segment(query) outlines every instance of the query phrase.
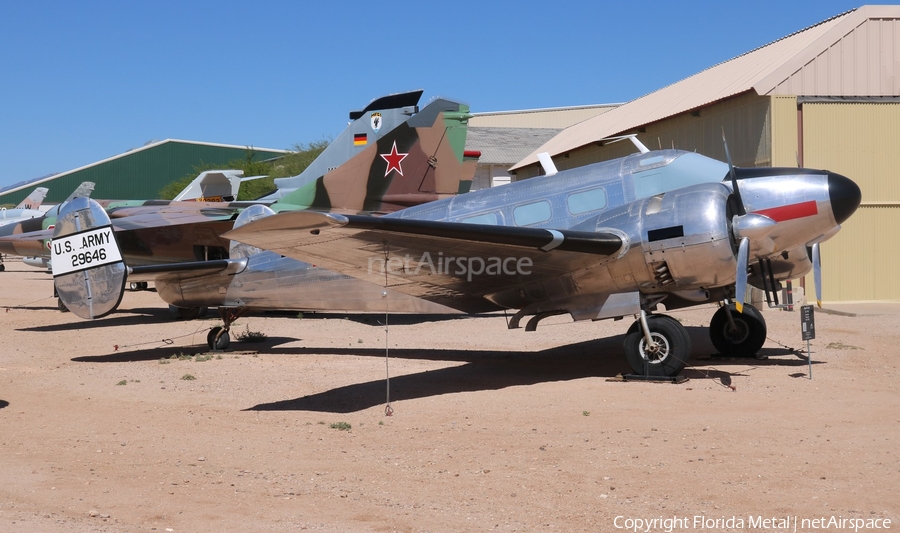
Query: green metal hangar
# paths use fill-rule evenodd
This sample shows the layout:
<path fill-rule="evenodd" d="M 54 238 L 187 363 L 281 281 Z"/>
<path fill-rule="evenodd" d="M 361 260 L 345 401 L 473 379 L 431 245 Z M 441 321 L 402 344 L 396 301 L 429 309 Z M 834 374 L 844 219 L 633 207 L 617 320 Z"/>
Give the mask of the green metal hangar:
<path fill-rule="evenodd" d="M 267 160 L 285 155 L 289 151 L 272 149 L 254 149 L 241 146 L 168 139 L 152 143 L 86 166 L 14 187 L 0 193 L 0 205 L 9 204 L 16 205 L 38 186 L 47 187 L 49 191 L 44 203 L 52 204 L 64 201 L 78 185 L 86 181 L 96 183 L 92 197 L 106 199 L 156 199 L 164 186 L 193 172 L 195 167 L 201 165 L 214 165 L 228 168 L 229 161 L 244 160 L 251 151 L 255 160 Z"/>
<path fill-rule="evenodd" d="M 634 133 L 648 148 L 678 148 L 725 160 L 722 135 L 724 129 L 735 166 L 801 166 L 830 170 L 852 178 L 862 189 L 862 205 L 837 235 L 822 246 L 824 299 L 828 301 L 900 300 L 900 285 L 893 270 L 900 261 L 900 244 L 893 233 L 900 225 L 900 6 L 863 6 L 785 37 L 585 121 L 568 127 L 511 168 L 518 180 L 541 174 L 537 153 L 548 152 L 560 170 L 623 156 L 634 151 L 630 143 L 605 144 L 603 138 Z"/>

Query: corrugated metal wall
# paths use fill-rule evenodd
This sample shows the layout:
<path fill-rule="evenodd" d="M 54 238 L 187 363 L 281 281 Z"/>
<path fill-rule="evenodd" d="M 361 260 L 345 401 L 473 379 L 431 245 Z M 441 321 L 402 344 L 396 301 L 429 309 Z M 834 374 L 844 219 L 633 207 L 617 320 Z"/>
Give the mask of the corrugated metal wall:
<path fill-rule="evenodd" d="M 900 111 L 900 104 L 884 103 L 802 103 L 804 166 L 831 170 L 847 176 L 861 187 L 863 199 L 862 207 L 843 225 L 842 231 L 822 246 L 824 299 L 835 301 L 875 300 L 900 300 L 900 284 L 897 280 L 896 265 L 900 264 L 900 240 L 896 237 L 900 222 Z"/>
<path fill-rule="evenodd" d="M 57 203 L 63 201 L 81 182 L 90 181 L 96 184 L 93 194 L 93 198 L 112 199 L 156 199 L 164 186 L 193 172 L 195 166 L 209 164 L 227 168 L 228 162 L 246 158 L 246 149 L 171 141 L 155 147 L 137 151 L 112 160 L 55 178 L 39 185 L 49 188 L 45 203 Z M 30 186 L 17 192 L 0 196 L 0 204 L 16 204 L 35 188 Z M 275 152 L 258 151 L 256 158 L 261 160 L 284 155 Z"/>
<path fill-rule="evenodd" d="M 723 161 L 727 160 L 721 135 L 724 130 L 734 165 L 747 167 L 770 166 L 772 161 L 772 134 L 770 106 L 772 99 L 751 93 L 746 93 L 719 102 L 691 113 L 680 114 L 647 126 L 638 132 L 638 137 L 649 149 L 674 148 L 696 152 Z M 624 141 L 600 147 L 595 144 L 585 146 L 554 158 L 557 168 L 561 170 L 607 160 L 635 153 L 635 149 L 630 142 Z M 539 175 L 539 165 L 535 164 L 518 170 L 517 180 Z"/>
<path fill-rule="evenodd" d="M 773 96 L 771 100 L 772 128 L 772 145 L 771 150 L 773 167 L 793 167 L 798 165 L 799 148 L 798 143 L 798 121 L 797 100 L 796 96 Z"/>
<path fill-rule="evenodd" d="M 822 52 L 775 87 L 771 92 L 778 94 L 843 96 L 894 96 L 900 93 L 900 20 L 893 18 L 868 19 L 828 47 Z"/>

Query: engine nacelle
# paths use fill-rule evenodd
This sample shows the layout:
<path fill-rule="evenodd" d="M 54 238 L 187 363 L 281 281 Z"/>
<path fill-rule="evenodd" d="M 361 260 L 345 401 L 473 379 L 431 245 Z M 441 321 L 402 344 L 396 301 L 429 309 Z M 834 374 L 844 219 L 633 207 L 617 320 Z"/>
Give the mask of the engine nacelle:
<path fill-rule="evenodd" d="M 644 207 L 642 215 L 641 248 L 650 277 L 640 285 L 643 292 L 670 292 L 703 289 L 733 283 L 735 278 L 736 262 L 731 231 L 729 226 L 730 214 L 727 207 L 731 191 L 721 184 L 703 184 L 667 193 L 650 198 Z"/>
<path fill-rule="evenodd" d="M 691 186 L 640 200 L 601 215 L 592 230 L 621 232 L 620 228 L 629 228 L 624 239 L 628 247 L 617 259 L 605 265 L 616 287 L 597 287 L 598 292 L 605 290 L 629 291 L 637 289 L 646 294 L 681 291 L 696 300 L 700 297 L 698 292 L 714 287 L 720 287 L 734 282 L 736 262 L 729 222 L 728 202 L 731 192 L 723 183 L 709 183 Z"/>

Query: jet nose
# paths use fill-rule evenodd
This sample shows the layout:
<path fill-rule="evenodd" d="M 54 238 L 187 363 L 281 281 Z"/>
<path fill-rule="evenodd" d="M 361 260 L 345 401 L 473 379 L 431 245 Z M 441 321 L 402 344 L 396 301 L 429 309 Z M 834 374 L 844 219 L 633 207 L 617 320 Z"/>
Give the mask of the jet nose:
<path fill-rule="evenodd" d="M 861 191 L 857 184 L 845 176 L 835 173 L 829 172 L 827 181 L 831 206 L 836 222 L 840 225 L 853 214 L 861 203 Z"/>

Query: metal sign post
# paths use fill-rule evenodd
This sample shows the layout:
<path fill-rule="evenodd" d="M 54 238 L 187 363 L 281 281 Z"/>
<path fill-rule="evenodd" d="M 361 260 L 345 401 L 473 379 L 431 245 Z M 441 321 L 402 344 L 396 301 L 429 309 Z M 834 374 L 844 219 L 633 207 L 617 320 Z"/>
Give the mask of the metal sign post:
<path fill-rule="evenodd" d="M 801 325 L 802 339 L 807 342 L 807 348 L 809 375 L 809 379 L 812 379 L 812 367 L 810 345 L 810 340 L 815 339 L 814 306 L 812 305 L 801 306 Z"/>

